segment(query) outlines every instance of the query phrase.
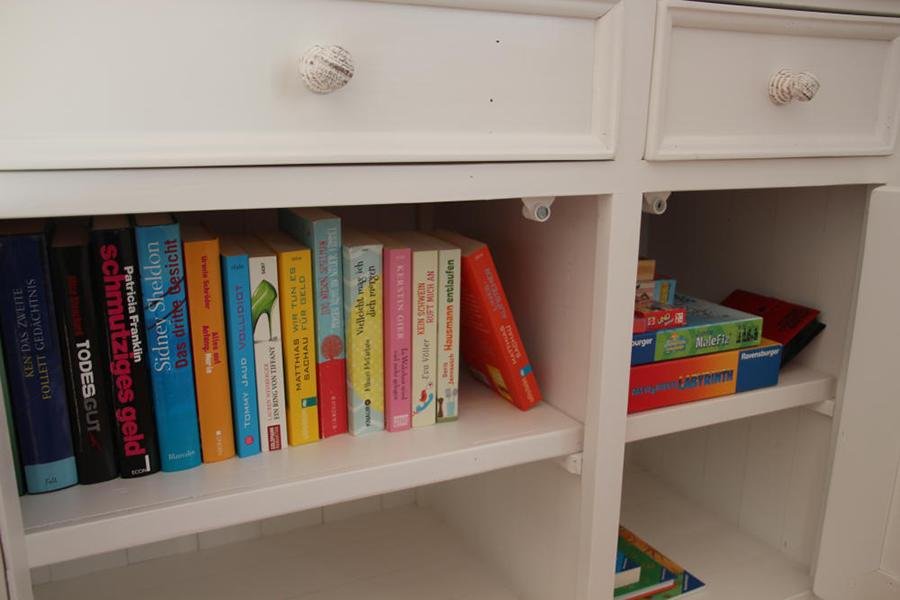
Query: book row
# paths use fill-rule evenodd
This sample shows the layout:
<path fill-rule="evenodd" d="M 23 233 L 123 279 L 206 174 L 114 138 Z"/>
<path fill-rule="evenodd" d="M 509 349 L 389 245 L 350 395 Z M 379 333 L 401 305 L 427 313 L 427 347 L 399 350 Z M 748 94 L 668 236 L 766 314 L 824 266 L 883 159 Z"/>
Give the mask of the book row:
<path fill-rule="evenodd" d="M 180 223 L 167 214 L 99 216 L 90 221 L 10 222 L 0 240 L 0 331 L 5 352 L 8 413 L 27 493 L 40 493 L 73 485 L 191 468 L 200 464 L 272 451 L 344 433 L 358 435 L 383 430 L 394 432 L 458 418 L 460 350 L 475 376 L 523 411 L 540 401 L 540 394 L 487 246 L 453 232 L 365 232 L 343 227 L 339 217 L 321 209 L 286 209 L 279 212 L 280 231 L 217 235 L 198 223 Z"/>
<path fill-rule="evenodd" d="M 628 412 L 632 413 L 777 385 L 780 370 L 826 326 L 818 320 L 819 311 L 737 289 L 720 304 L 677 293 L 675 279 L 656 275 L 654 259 L 640 259 L 636 286 Z"/>

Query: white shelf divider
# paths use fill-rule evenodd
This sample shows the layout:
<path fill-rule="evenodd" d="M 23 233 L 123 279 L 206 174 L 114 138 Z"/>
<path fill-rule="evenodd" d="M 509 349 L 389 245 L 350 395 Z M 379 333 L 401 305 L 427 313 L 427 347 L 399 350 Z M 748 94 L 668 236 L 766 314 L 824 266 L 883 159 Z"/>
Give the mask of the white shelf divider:
<path fill-rule="evenodd" d="M 76 487 L 45 495 L 23 497 L 22 502 L 29 565 L 34 567 L 269 517 L 570 454 L 582 450 L 583 426 L 545 402 L 524 413 L 468 377 L 462 380 L 460 420 L 398 433 L 381 432 L 358 437 L 341 435 L 315 443 L 242 459 L 237 458 L 185 471 Z"/>
<path fill-rule="evenodd" d="M 794 562 L 775 548 L 757 539 L 669 488 L 644 471 L 627 469 L 624 478 L 621 523 L 706 584 L 706 588 L 698 594 L 697 600 L 794 600 L 805 597 L 813 585 L 808 567 Z"/>
<path fill-rule="evenodd" d="M 767 413 L 804 406 L 811 406 L 824 415 L 828 413 L 827 407 L 833 408 L 836 386 L 835 378 L 799 364 L 791 364 L 782 370 L 778 385 L 748 392 L 682 404 L 628 415 L 626 429 L 626 443 Z"/>

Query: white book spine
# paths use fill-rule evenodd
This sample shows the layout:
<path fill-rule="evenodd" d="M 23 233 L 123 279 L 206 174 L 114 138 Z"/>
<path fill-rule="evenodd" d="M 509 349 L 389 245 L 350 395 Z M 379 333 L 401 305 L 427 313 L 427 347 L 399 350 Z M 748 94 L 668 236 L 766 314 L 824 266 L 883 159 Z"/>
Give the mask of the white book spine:
<path fill-rule="evenodd" d="M 437 393 L 436 416 L 437 421 L 452 421 L 458 418 L 459 360 L 459 327 L 460 311 L 459 288 L 460 283 L 461 253 L 460 249 L 448 249 L 439 251 L 437 330 Z"/>
<path fill-rule="evenodd" d="M 437 304 L 436 300 L 437 284 L 438 252 L 434 250 L 413 251 L 412 306 L 413 312 L 411 388 L 412 424 L 414 428 L 435 424 L 436 418 L 437 319 L 436 318 Z"/>
<path fill-rule="evenodd" d="M 282 344 L 276 256 L 249 256 L 251 299 L 251 315 L 253 319 L 253 333 L 261 441 L 261 447 L 264 452 L 284 448 L 287 444 Z"/>

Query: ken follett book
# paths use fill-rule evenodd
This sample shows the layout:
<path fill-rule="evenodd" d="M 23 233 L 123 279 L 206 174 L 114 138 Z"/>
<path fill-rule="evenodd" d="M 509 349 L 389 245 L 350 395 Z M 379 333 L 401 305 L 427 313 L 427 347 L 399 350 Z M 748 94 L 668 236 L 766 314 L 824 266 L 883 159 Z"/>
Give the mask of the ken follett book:
<path fill-rule="evenodd" d="M 86 227 L 73 222 L 64 222 L 57 225 L 53 234 L 50 250 L 51 273 L 58 317 L 74 445 L 79 482 L 83 484 L 97 483 L 115 478 L 119 473 L 116 457 L 116 446 L 106 363 L 101 338 L 101 331 L 90 273 L 89 233 Z"/>
<path fill-rule="evenodd" d="M 20 221 L 9 224 L 0 234 L 0 273 L 0 318 L 13 416 L 28 493 L 48 492 L 77 484 L 77 470 L 72 441 L 62 360 L 50 280 L 46 243 L 42 222 Z"/>
<path fill-rule="evenodd" d="M 147 342 L 147 354 L 151 381 L 162 471 L 176 471 L 192 468 L 201 464 L 200 436 L 195 392 L 182 245 L 179 225 L 167 214 L 148 214 L 135 216 L 135 231 Z"/>
<path fill-rule="evenodd" d="M 693 297 L 676 293 L 674 307 L 684 309 L 686 313 L 686 326 L 636 334 L 632 338 L 631 364 L 636 365 L 714 353 L 754 346 L 760 344 L 763 321 L 760 317 Z"/>
<path fill-rule="evenodd" d="M 116 427 L 120 475 L 127 478 L 145 475 L 159 471 L 160 463 L 149 371 L 142 299 L 139 278 L 139 266 L 135 249 L 133 232 L 125 215 L 94 217 L 91 239 L 93 266 L 93 282 L 100 307 L 113 408 Z"/>

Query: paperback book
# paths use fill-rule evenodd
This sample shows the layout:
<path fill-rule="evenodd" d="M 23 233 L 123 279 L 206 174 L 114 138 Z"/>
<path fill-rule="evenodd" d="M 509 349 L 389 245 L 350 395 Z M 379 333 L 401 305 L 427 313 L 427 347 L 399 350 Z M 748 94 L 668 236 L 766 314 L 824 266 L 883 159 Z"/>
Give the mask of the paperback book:
<path fill-rule="evenodd" d="M 258 411 L 257 387 L 251 316 L 249 262 L 246 251 L 228 236 L 223 236 L 220 243 L 223 298 L 225 311 L 226 337 L 236 451 L 239 457 L 251 456 L 261 452 Z"/>
<path fill-rule="evenodd" d="M 762 321 L 760 317 L 685 295 L 677 294 L 673 306 L 686 310 L 686 324 L 680 327 L 651 332 L 634 334 L 632 342 L 631 364 L 636 365 L 714 353 L 755 346 L 761 342 Z"/>
<path fill-rule="evenodd" d="M 631 367 L 629 390 L 628 414 L 678 404 L 732 394 L 777 385 L 781 360 L 782 346 L 776 342 L 763 339 L 761 345 L 747 349 L 735 350 Z"/>
<path fill-rule="evenodd" d="M 283 232 L 270 232 L 263 235 L 264 241 L 275 251 L 278 265 L 278 280 L 281 297 L 280 302 L 287 418 L 287 435 L 290 446 L 313 442 L 319 439 L 319 416 L 317 398 L 316 363 L 316 343 L 314 321 L 314 297 L 312 277 L 312 258 L 310 249 Z"/>
<path fill-rule="evenodd" d="M 185 281 L 185 275 L 180 226 L 165 214 L 142 214 L 135 217 L 135 231 L 148 344 L 148 353 L 162 471 L 177 471 L 195 467 L 202 463 L 199 427 L 194 380 Z"/>
<path fill-rule="evenodd" d="M 345 337 L 347 345 L 347 384 L 349 424 L 350 433 L 356 435 L 384 429 L 383 341 L 383 320 L 382 245 L 377 239 L 352 229 L 344 229 L 343 234 L 343 289 L 346 330 Z"/>
<path fill-rule="evenodd" d="M 281 302 L 278 278 L 278 267 L 274 250 L 254 235 L 243 235 L 238 237 L 239 244 L 247 251 L 251 294 L 251 326 L 253 334 L 257 387 L 258 413 L 260 423 L 261 447 L 263 452 L 279 450 L 287 446 L 285 387 L 281 331 Z"/>
<path fill-rule="evenodd" d="M 435 235 L 461 248 L 461 348 L 463 359 L 477 378 L 519 409 L 526 410 L 540 402 L 541 395 L 533 369 L 526 352 L 490 252 L 486 244 L 453 232 L 439 231 Z"/>
<path fill-rule="evenodd" d="M 52 293 L 49 278 L 46 244 L 42 221 L 18 221 L 5 224 L 0 232 L 0 272 L 4 273 L 0 285 L 0 326 L 5 354 L 10 401 L 27 492 L 33 494 L 61 489 L 77 483 L 77 470 L 72 441 L 65 382 Z"/>
<path fill-rule="evenodd" d="M 87 228 L 73 222 L 65 222 L 57 224 L 53 234 L 50 251 L 51 276 L 59 322 L 60 338 L 73 440 L 79 483 L 88 484 L 110 480 L 118 476 L 119 471 L 116 459 L 116 443 L 112 417 L 111 394 L 101 341 L 101 332 L 91 280 L 89 233 Z"/>
<path fill-rule="evenodd" d="M 202 226 L 194 224 L 182 224 L 183 246 L 196 395 L 201 444 L 202 460 L 207 463 L 216 462 L 233 457 L 235 453 L 234 428 L 230 403 L 231 397 L 230 387 L 220 260 L 219 238 Z"/>
<path fill-rule="evenodd" d="M 116 423 L 120 475 L 127 478 L 143 476 L 156 472 L 161 468 L 147 354 L 142 298 L 139 279 L 139 269 L 133 232 L 127 217 L 123 215 L 94 217 L 92 228 L 93 281 L 102 311 L 102 319 L 110 388 Z"/>
<path fill-rule="evenodd" d="M 312 250 L 313 272 L 317 370 L 317 390 L 320 437 L 324 438 L 348 432 L 348 406 L 346 390 L 346 360 L 344 339 L 342 257 L 341 220 L 334 214 L 315 208 L 282 209 L 279 213 L 280 227 Z"/>

